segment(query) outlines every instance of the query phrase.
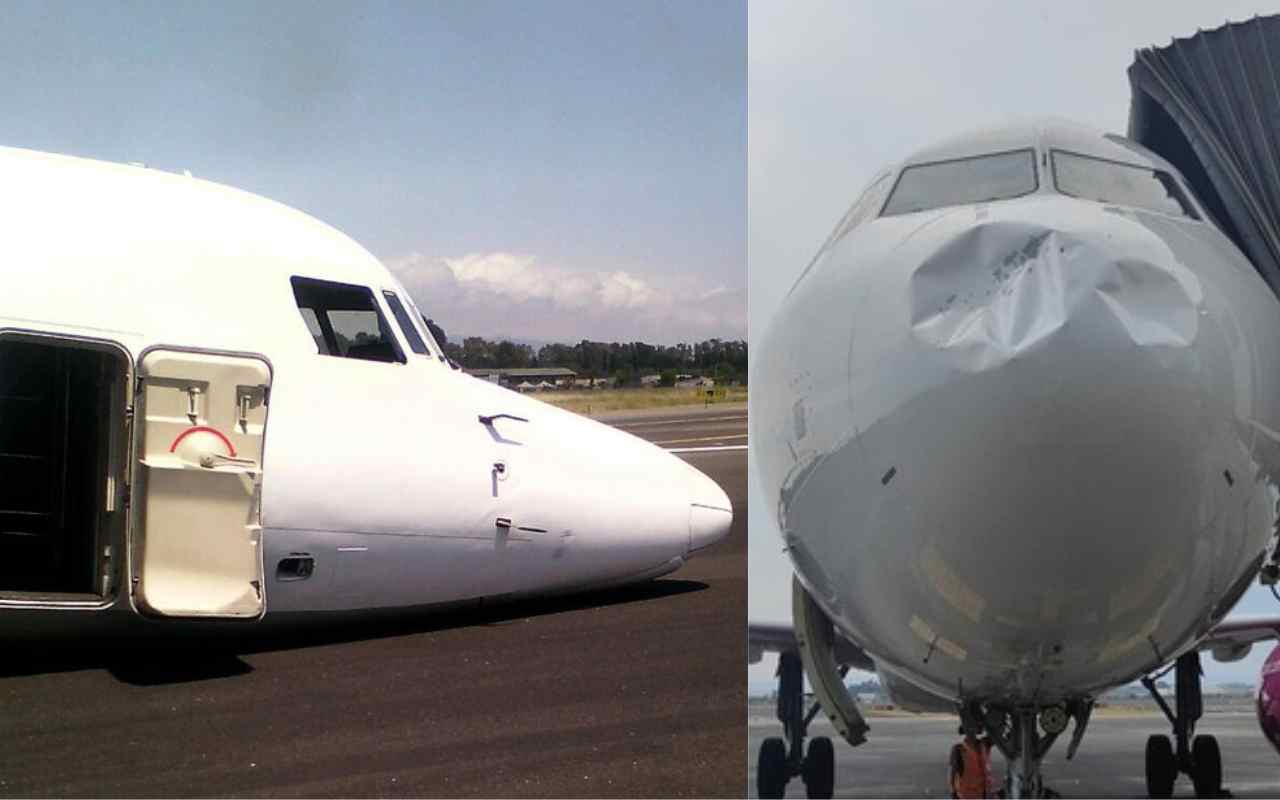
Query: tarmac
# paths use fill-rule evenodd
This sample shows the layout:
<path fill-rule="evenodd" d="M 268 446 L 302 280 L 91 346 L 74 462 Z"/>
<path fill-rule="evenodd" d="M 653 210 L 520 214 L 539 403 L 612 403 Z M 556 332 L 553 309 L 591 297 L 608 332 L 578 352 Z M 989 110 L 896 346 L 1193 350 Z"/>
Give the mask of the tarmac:
<path fill-rule="evenodd" d="M 479 612 L 406 616 L 286 635 L 264 635 L 201 645 L 34 647 L 0 657 L 0 797 L 97 796 L 148 797 L 191 796 L 457 796 L 740 797 L 745 730 L 746 452 L 725 450 L 690 453 L 684 456 L 724 486 L 736 509 L 731 535 L 670 576 L 630 588 L 497 607 Z M 745 431 L 745 409 L 736 424 L 719 411 L 665 409 L 663 415 L 611 421 L 649 440 L 722 437 Z"/>
<path fill-rule="evenodd" d="M 668 408 L 653 409 L 642 412 L 631 412 L 622 417 L 622 412 L 603 413 L 598 418 L 621 429 L 654 442 L 665 448 L 688 451 L 715 448 L 745 448 L 747 444 L 747 410 L 745 402 L 680 409 L 674 412 Z"/>
<path fill-rule="evenodd" d="M 946 781 L 949 748 L 958 741 L 956 718 L 946 715 L 909 715 L 898 717 L 873 717 L 868 720 L 871 728 L 867 743 L 853 749 L 838 738 L 825 718 L 811 725 L 811 735 L 832 736 L 836 744 L 836 798 L 879 797 L 950 797 Z M 1149 734 L 1170 734 L 1170 727 L 1158 713 L 1122 715 L 1096 712 L 1072 762 L 1064 759 L 1069 733 L 1062 735 L 1042 763 L 1046 784 L 1064 797 L 1126 798 L 1146 797 L 1144 752 Z M 1243 711 L 1205 714 L 1196 733 L 1216 735 L 1222 751 L 1224 786 L 1234 798 L 1280 798 L 1280 756 L 1264 739 L 1253 712 Z M 753 701 L 750 710 L 749 758 L 747 796 L 756 798 L 756 760 L 761 742 L 767 736 L 781 736 L 781 726 L 773 718 L 772 704 Z M 1196 797 L 1190 781 L 1184 774 L 1175 785 L 1174 797 Z M 787 786 L 787 798 L 805 798 L 803 781 L 794 779 Z M 997 755 L 994 764 L 998 777 L 1004 777 L 1004 760 Z"/>

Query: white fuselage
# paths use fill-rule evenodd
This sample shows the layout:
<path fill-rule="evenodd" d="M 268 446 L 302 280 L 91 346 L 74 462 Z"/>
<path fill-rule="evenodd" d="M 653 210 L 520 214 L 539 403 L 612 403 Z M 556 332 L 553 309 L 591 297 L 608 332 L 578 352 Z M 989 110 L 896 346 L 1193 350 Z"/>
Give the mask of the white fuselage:
<path fill-rule="evenodd" d="M 713 481 L 675 456 L 631 435 L 465 375 L 445 364 L 402 285 L 367 252 L 338 232 L 296 211 L 236 190 L 165 173 L 16 150 L 0 150 L 0 212 L 8 222 L 0 271 L 0 336 L 36 334 L 111 344 L 137 372 L 143 353 L 156 347 L 247 354 L 270 366 L 269 408 L 259 463 L 249 463 L 243 475 L 254 505 L 248 539 L 261 524 L 261 580 L 267 614 L 430 605 L 497 599 L 640 580 L 677 569 L 692 552 L 725 536 L 731 516 L 729 500 Z M 290 287 L 293 276 L 369 288 L 406 358 L 399 364 L 320 355 Z M 28 624 L 64 612 L 87 619 L 104 610 L 136 610 L 128 585 L 141 571 L 134 521 L 115 551 L 116 578 L 106 596 L 58 601 L 0 592 L 0 619 Z M 393 292 L 405 302 L 431 352 L 414 353 L 383 292 Z M 314 572 L 304 577 L 277 574 L 281 560 L 300 554 L 313 558 Z M 162 467 L 184 455 L 164 438 L 153 460 Z M 205 472 L 195 462 L 176 465 L 193 473 L 236 470 L 236 462 L 220 461 Z M 199 586 L 199 558 L 177 565 Z M 228 441 L 240 447 L 241 430 L 223 426 Z M 481 414 L 523 417 L 482 422 Z M 138 472 L 139 450 L 126 471 Z M 197 616 L 219 617 L 212 606 Z"/>
<path fill-rule="evenodd" d="M 1013 704 L 1053 702 L 1132 680 L 1189 647 L 1229 610 L 1249 582 L 1276 521 L 1275 475 L 1280 461 L 1280 303 L 1233 244 L 1210 223 L 1061 196 L 1043 184 L 1023 198 L 877 218 L 831 243 L 792 290 L 757 349 L 751 424 L 762 480 L 798 576 L 838 627 L 888 670 L 944 698 L 976 698 Z"/>

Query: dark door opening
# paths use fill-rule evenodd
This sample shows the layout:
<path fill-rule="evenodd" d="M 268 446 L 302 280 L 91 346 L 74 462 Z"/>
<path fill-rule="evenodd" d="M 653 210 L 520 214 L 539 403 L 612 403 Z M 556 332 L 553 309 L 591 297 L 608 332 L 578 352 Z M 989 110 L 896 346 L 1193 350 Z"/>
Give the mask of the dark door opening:
<path fill-rule="evenodd" d="M 76 343 L 25 338 L 0 338 L 0 592 L 73 593 L 102 593 L 105 588 L 101 567 L 107 553 L 109 518 L 117 513 L 111 495 L 115 486 L 112 425 L 127 370 L 122 355 Z"/>

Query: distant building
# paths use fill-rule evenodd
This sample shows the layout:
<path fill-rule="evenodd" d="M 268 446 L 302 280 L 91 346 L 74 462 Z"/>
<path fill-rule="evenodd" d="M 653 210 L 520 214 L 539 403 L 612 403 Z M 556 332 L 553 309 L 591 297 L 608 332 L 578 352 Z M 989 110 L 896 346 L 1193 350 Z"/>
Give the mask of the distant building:
<path fill-rule="evenodd" d="M 684 380 L 678 380 L 676 384 L 676 388 L 697 389 L 707 389 L 714 388 L 715 382 L 713 378 L 686 376 Z"/>
<path fill-rule="evenodd" d="M 508 388 L 513 388 L 523 391 L 540 388 L 540 384 L 547 384 L 546 389 L 561 385 L 569 385 L 576 379 L 576 373 L 572 370 L 556 367 L 539 367 L 537 368 L 518 368 L 466 369 L 465 372 L 475 377 L 497 383 Z M 522 384 L 528 384 L 527 388 Z"/>

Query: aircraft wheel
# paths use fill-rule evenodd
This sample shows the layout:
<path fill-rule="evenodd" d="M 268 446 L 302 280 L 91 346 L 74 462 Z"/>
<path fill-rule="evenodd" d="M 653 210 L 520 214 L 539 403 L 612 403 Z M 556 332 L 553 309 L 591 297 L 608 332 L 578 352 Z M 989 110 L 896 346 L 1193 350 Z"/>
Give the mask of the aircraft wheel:
<path fill-rule="evenodd" d="M 812 739 L 808 747 L 808 753 L 803 766 L 803 776 L 808 798 L 826 800 L 833 797 L 834 787 L 834 751 L 832 740 L 827 737 L 817 737 Z"/>
<path fill-rule="evenodd" d="M 1177 766 L 1170 738 L 1164 735 L 1150 735 L 1147 741 L 1146 750 L 1146 777 L 1148 796 L 1152 798 L 1168 798 L 1172 796 L 1173 787 L 1177 776 Z"/>
<path fill-rule="evenodd" d="M 1212 798 L 1221 796 L 1222 770 L 1220 750 L 1215 737 L 1211 735 L 1201 735 L 1194 738 L 1192 747 L 1193 781 L 1197 797 L 1204 798 Z"/>
<path fill-rule="evenodd" d="M 768 737 L 761 743 L 757 767 L 757 795 L 764 800 L 778 800 L 784 796 L 786 784 L 789 780 L 787 750 L 784 740 L 778 737 Z"/>

